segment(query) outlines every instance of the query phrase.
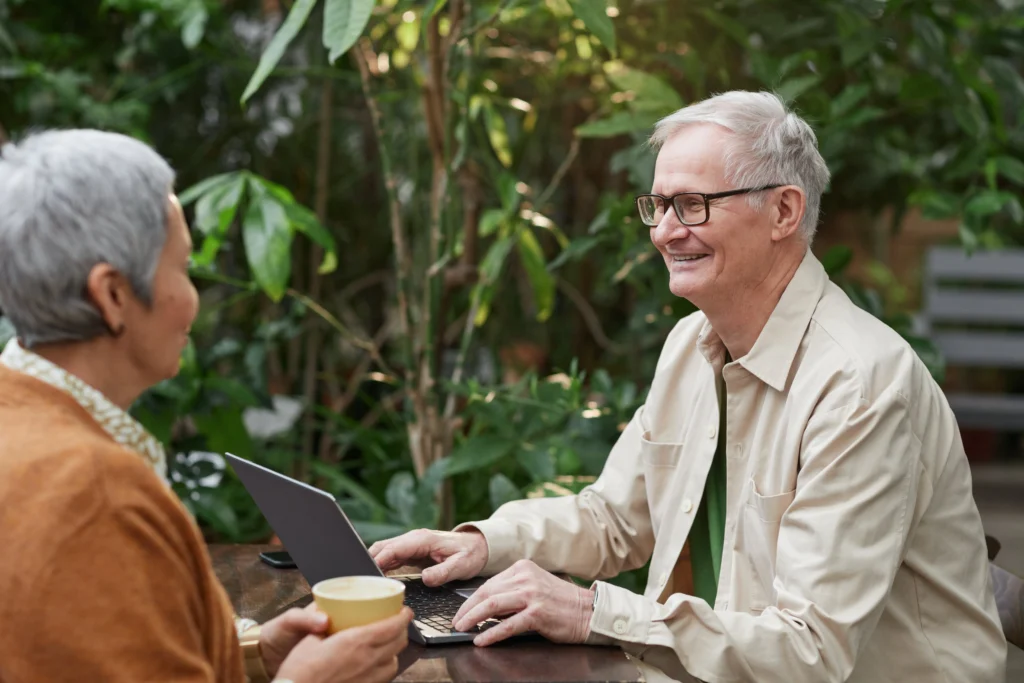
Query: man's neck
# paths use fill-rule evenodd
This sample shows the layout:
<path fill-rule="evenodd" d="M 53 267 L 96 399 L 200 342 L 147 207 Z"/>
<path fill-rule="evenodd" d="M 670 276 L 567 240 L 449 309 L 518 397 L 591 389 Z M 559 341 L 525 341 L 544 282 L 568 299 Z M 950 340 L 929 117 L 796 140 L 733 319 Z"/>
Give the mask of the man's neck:
<path fill-rule="evenodd" d="M 136 373 L 123 353 L 112 344 L 110 338 L 101 337 L 86 341 L 38 345 L 30 350 L 73 375 L 101 393 L 109 400 L 126 412 L 142 392 Z"/>
<path fill-rule="evenodd" d="M 721 339 L 732 359 L 737 360 L 749 353 L 803 260 L 806 249 L 797 249 L 779 257 L 764 278 L 754 286 L 739 294 L 733 293 L 728 300 L 713 301 L 701 309 L 706 316 L 712 328 Z"/>

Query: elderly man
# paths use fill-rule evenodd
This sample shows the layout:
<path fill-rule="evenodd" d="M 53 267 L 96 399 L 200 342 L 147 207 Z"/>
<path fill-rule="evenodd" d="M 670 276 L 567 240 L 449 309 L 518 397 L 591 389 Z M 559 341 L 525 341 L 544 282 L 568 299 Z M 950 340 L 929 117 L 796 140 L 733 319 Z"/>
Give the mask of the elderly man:
<path fill-rule="evenodd" d="M 832 283 L 809 249 L 829 175 L 810 127 L 771 93 L 729 92 L 681 110 L 659 122 L 651 141 L 659 147 L 653 193 L 636 198 L 639 214 L 669 271 L 671 292 L 694 303 L 701 311 L 681 320 L 666 340 L 647 401 L 619 438 L 598 481 L 575 497 L 510 502 L 489 519 L 447 533 L 419 531 L 375 545 L 371 552 L 386 569 L 422 557 L 439 563 L 423 572 L 428 583 L 496 573 L 454 619 L 460 630 L 495 614 L 510 617 L 476 638 L 482 646 L 530 629 L 557 641 L 617 643 L 651 670 L 649 680 L 762 681 L 858 683 L 1002 682 L 1007 654 L 990 585 L 984 539 L 959 430 L 941 391 L 910 347 L 893 331 L 857 307 Z M 650 559 L 649 582 L 642 596 L 598 580 L 589 590 L 558 580 L 551 570 L 597 579 L 640 566 Z"/>

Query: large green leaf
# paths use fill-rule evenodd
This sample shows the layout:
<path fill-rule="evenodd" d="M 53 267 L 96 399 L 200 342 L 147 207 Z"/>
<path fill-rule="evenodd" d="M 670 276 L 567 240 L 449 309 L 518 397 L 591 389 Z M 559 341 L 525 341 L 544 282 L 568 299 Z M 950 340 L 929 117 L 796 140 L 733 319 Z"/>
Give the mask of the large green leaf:
<path fill-rule="evenodd" d="M 796 100 L 806 92 L 817 86 L 821 81 L 821 77 L 816 75 L 806 75 L 804 76 L 798 76 L 784 81 L 775 89 L 777 94 L 787 102 L 791 102 Z"/>
<path fill-rule="evenodd" d="M 584 24 L 589 32 L 595 36 L 614 56 L 616 52 L 616 42 L 614 25 L 611 19 L 607 14 L 607 5 L 606 0 L 568 0 L 573 12 Z"/>
<path fill-rule="evenodd" d="M 332 64 L 352 47 L 362 34 L 368 22 L 375 5 L 375 0 L 325 0 L 323 31 L 323 45 L 329 49 L 328 61 Z"/>
<path fill-rule="evenodd" d="M 590 122 L 579 126 L 574 130 L 577 136 L 587 138 L 606 138 L 636 132 L 648 132 L 661 116 L 654 114 L 621 111 L 614 114 L 608 118 Z"/>
<path fill-rule="evenodd" d="M 995 166 L 1000 174 L 1012 182 L 1019 185 L 1024 185 L 1024 161 L 1013 157 L 1005 156 L 995 158 Z"/>
<path fill-rule="evenodd" d="M 913 193 L 908 200 L 909 205 L 921 207 L 922 217 L 928 220 L 945 220 L 958 214 L 960 207 L 960 196 L 956 194 L 934 190 L 924 190 Z"/>
<path fill-rule="evenodd" d="M 203 37 L 209 16 L 208 11 L 203 0 L 190 0 L 181 13 L 181 35 L 183 44 L 190 50 L 198 46 Z"/>
<path fill-rule="evenodd" d="M 517 239 L 515 235 L 511 235 L 497 241 L 491 246 L 481 262 L 480 269 L 481 277 L 484 284 L 491 284 L 496 282 L 506 259 Z"/>
<path fill-rule="evenodd" d="M 519 239 L 517 245 L 521 260 L 533 290 L 535 303 L 537 311 L 537 321 L 542 322 L 547 320 L 553 311 L 555 296 L 555 284 L 554 279 L 547 269 L 543 251 L 533 232 L 528 228 L 524 227 L 519 232 Z"/>
<path fill-rule="evenodd" d="M 241 408 L 236 406 L 213 407 L 208 413 L 194 413 L 192 417 L 198 431 L 205 439 L 205 449 L 217 453 L 229 452 L 244 458 L 251 458 L 253 451 L 252 441 L 244 424 Z"/>
<path fill-rule="evenodd" d="M 504 436 L 494 435 L 481 435 L 468 438 L 448 456 L 434 463 L 425 474 L 422 483 L 424 487 L 433 488 L 444 479 L 459 474 L 489 468 L 512 454 L 517 445 L 515 441 Z"/>
<path fill-rule="evenodd" d="M 635 111 L 651 112 L 664 115 L 682 107 L 684 103 L 682 98 L 676 90 L 662 78 L 653 74 L 625 66 L 622 62 L 614 61 L 604 64 L 604 70 L 610 82 L 621 91 L 633 94 L 629 106 Z"/>
<path fill-rule="evenodd" d="M 579 260 L 594 248 L 604 241 L 603 237 L 590 235 L 578 238 L 572 241 L 566 248 L 562 250 L 554 260 L 549 263 L 548 268 L 549 272 L 553 272 L 568 262 Z"/>
<path fill-rule="evenodd" d="M 985 190 L 971 197 L 965 206 L 965 213 L 973 217 L 982 218 L 998 212 L 1009 197 L 1005 193 L 989 190 Z"/>
<path fill-rule="evenodd" d="M 513 159 L 506 124 L 502 114 L 491 104 L 487 103 L 484 108 L 485 122 L 489 140 L 496 156 L 505 168 L 511 167 Z"/>
<path fill-rule="evenodd" d="M 198 518 L 211 526 L 217 531 L 232 539 L 240 534 L 240 525 L 235 511 L 227 501 L 214 490 L 200 487 L 189 500 L 190 505 Z"/>
<path fill-rule="evenodd" d="M 496 473 L 492 478 L 489 484 L 489 495 L 492 508 L 496 510 L 506 503 L 523 498 L 523 493 L 508 477 L 500 473 Z"/>
<path fill-rule="evenodd" d="M 305 24 L 317 0 L 296 0 L 292 6 L 287 17 L 261 56 L 256 70 L 247 85 L 241 99 L 243 104 L 257 91 L 279 62 L 287 47 Z"/>
<path fill-rule="evenodd" d="M 428 23 L 429 19 L 433 18 L 444 6 L 448 0 L 430 0 L 423 13 L 423 23 L 425 27 Z"/>
<path fill-rule="evenodd" d="M 207 178 L 192 186 L 177 195 L 181 204 L 186 206 L 207 193 L 221 186 L 232 182 L 238 174 L 234 173 L 223 173 Z"/>
<path fill-rule="evenodd" d="M 0 24 L 0 46 L 3 46 L 10 54 L 15 55 L 19 54 L 17 48 L 9 34 L 2 24 Z"/>
<path fill-rule="evenodd" d="M 556 473 L 554 458 L 547 448 L 533 446 L 525 443 L 516 453 L 516 459 L 530 474 L 535 482 L 541 482 L 548 481 L 554 478 Z"/>
<path fill-rule="evenodd" d="M 243 221 L 243 241 L 247 258 L 255 281 L 274 301 L 279 301 L 283 296 L 290 278 L 291 258 L 290 249 L 292 236 L 285 208 L 275 198 L 254 191 Z"/>
<path fill-rule="evenodd" d="M 318 270 L 320 274 L 326 274 L 334 271 L 338 265 L 336 244 L 332 235 L 311 210 L 295 202 L 285 205 L 287 215 L 293 227 L 307 236 L 324 249 L 324 257 Z"/>
<path fill-rule="evenodd" d="M 206 236 L 213 235 L 220 236 L 225 233 L 236 215 L 245 188 L 246 180 L 242 174 L 237 174 L 227 182 L 219 185 L 202 195 L 196 203 L 194 227 Z"/>
<path fill-rule="evenodd" d="M 830 106 L 830 112 L 833 119 L 844 116 L 865 98 L 871 91 L 871 86 L 863 83 L 859 83 L 848 86 L 833 99 Z"/>

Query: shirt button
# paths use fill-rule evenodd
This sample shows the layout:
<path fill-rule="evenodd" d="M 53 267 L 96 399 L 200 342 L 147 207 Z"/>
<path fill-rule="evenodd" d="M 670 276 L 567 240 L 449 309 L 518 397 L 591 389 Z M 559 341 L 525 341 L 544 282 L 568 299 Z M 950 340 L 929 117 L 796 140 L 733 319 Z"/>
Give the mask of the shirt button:
<path fill-rule="evenodd" d="M 715 438 L 715 437 L 717 433 L 717 429 L 718 428 L 713 425 L 712 426 L 708 428 L 708 437 L 711 438 Z"/>
<path fill-rule="evenodd" d="M 693 505 L 691 500 L 687 498 L 683 500 L 682 507 L 682 511 L 685 513 L 689 513 L 693 509 Z"/>
<path fill-rule="evenodd" d="M 615 621 L 613 625 L 613 630 L 616 634 L 621 635 L 625 634 L 627 630 L 627 626 L 626 622 L 620 619 Z"/>

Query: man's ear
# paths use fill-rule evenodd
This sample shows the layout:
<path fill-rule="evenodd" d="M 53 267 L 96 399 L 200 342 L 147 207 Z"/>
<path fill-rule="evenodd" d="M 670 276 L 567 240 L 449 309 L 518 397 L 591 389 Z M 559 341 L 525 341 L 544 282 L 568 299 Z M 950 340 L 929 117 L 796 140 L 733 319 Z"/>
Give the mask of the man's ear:
<path fill-rule="evenodd" d="M 799 230 L 801 222 L 806 212 L 806 197 L 802 189 L 796 186 L 788 185 L 779 189 L 774 199 L 772 215 L 772 240 L 778 242 L 787 238 Z"/>
<path fill-rule="evenodd" d="M 127 314 L 127 306 L 132 296 L 132 291 L 129 283 L 119 271 L 109 264 L 105 263 L 99 263 L 92 268 L 87 279 L 86 288 L 90 298 L 99 311 L 112 335 L 118 336 L 124 331 Z"/>

